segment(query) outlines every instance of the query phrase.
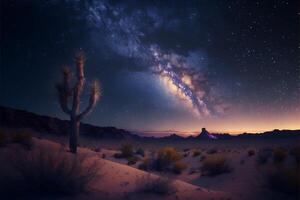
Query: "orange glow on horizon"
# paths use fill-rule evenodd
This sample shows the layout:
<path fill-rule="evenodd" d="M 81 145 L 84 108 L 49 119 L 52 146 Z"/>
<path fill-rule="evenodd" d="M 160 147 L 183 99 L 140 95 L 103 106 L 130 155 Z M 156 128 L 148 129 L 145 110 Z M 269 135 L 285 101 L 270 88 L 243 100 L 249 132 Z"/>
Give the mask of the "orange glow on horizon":
<path fill-rule="evenodd" d="M 265 116 L 258 116 L 254 114 L 250 114 L 244 115 L 237 114 L 217 119 L 196 119 L 191 117 L 189 118 L 175 119 L 161 123 L 150 132 L 162 132 L 175 133 L 183 136 L 196 135 L 200 133 L 202 128 L 206 128 L 209 132 L 214 133 L 228 133 L 233 135 L 245 133 L 260 133 L 277 129 L 300 130 L 300 125 L 299 121 L 300 117 L 300 114 L 296 108 L 294 113 L 281 113 L 281 115 L 277 115 L 265 114 Z"/>

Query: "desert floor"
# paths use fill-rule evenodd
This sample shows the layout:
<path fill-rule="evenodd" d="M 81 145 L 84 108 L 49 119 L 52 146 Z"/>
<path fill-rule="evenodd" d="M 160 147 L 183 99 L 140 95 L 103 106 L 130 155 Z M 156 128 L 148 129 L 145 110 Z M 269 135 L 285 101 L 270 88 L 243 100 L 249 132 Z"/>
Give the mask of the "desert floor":
<path fill-rule="evenodd" d="M 88 162 L 96 162 L 100 169 L 100 176 L 92 182 L 89 193 L 70 197 L 61 197 L 57 199 L 148 199 L 182 199 L 191 200 L 195 199 L 224 200 L 235 199 L 239 200 L 282 199 L 298 199 L 300 196 L 292 196 L 272 190 L 267 187 L 264 179 L 264 175 L 260 169 L 262 167 L 257 164 L 257 153 L 262 149 L 273 149 L 280 148 L 289 149 L 297 145 L 299 141 L 287 139 L 277 140 L 226 140 L 222 141 L 172 142 L 149 142 L 101 140 L 97 140 L 90 138 L 80 138 L 80 143 L 79 154 L 83 154 L 88 157 Z M 188 167 L 180 174 L 176 174 L 169 172 L 160 172 L 153 170 L 144 171 L 139 169 L 139 165 L 143 162 L 143 157 L 140 156 L 136 164 L 128 165 L 128 160 L 114 157 L 115 153 L 120 153 L 120 149 L 123 144 L 130 144 L 136 149 L 141 148 L 145 150 L 145 157 L 158 151 L 165 146 L 175 147 L 182 156 L 182 160 Z M 213 148 L 216 152 L 212 154 L 224 156 L 230 162 L 231 171 L 227 173 L 214 176 L 206 176 L 202 174 L 200 169 L 203 158 L 210 155 Z M 173 181 L 176 189 L 171 194 L 165 195 L 161 195 L 137 192 L 137 187 L 141 184 L 141 180 L 146 180 L 155 179 L 160 176 L 167 177 Z M 35 133 L 34 142 L 33 152 L 40 147 L 45 147 L 52 151 L 59 149 L 63 149 L 65 154 L 69 154 L 67 149 L 67 138 L 55 136 L 47 134 Z M 1 170 L 5 169 L 5 160 L 15 149 L 22 148 L 19 144 L 10 144 L 0 148 L 0 156 Z M 295 165 L 293 158 L 288 155 L 284 162 L 284 166 L 291 166 Z M 249 150 L 253 150 L 255 154 L 251 156 L 247 155 Z M 195 150 L 200 151 L 200 155 L 194 156 L 193 153 Z M 267 162 L 272 165 L 271 157 Z"/>

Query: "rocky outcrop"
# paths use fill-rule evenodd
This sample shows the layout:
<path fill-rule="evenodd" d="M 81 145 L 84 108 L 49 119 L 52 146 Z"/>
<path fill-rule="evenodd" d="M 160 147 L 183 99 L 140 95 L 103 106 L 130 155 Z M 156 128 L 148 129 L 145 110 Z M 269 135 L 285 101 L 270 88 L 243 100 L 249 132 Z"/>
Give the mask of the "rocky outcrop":
<path fill-rule="evenodd" d="M 217 136 L 214 135 L 209 133 L 205 128 L 202 128 L 202 129 L 201 133 L 197 136 L 195 137 L 198 139 L 217 139 Z"/>

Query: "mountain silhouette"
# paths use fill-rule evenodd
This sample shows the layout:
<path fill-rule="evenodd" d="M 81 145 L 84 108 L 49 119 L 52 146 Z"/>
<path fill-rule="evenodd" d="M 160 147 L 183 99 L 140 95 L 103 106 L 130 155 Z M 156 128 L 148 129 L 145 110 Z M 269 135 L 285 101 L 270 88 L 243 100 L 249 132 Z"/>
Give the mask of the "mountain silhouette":
<path fill-rule="evenodd" d="M 202 128 L 202 129 L 201 133 L 197 136 L 195 137 L 198 139 L 217 139 L 218 137 L 214 135 L 209 133 L 205 128 Z"/>

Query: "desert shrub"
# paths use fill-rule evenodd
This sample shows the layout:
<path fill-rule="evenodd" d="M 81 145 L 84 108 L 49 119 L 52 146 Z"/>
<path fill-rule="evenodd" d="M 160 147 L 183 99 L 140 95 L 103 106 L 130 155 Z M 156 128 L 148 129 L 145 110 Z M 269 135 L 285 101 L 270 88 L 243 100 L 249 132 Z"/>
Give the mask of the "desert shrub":
<path fill-rule="evenodd" d="M 253 150 L 248 150 L 248 156 L 250 157 L 254 155 L 255 155 L 255 151 Z"/>
<path fill-rule="evenodd" d="M 69 154 L 65 153 L 62 151 L 56 151 L 40 148 L 34 151 L 21 151 L 15 152 L 11 155 L 9 155 L 9 161 L 11 168 L 15 173 L 10 173 L 10 176 L 1 175 L 0 186 L 0 192 L 11 197 L 13 195 L 18 195 L 22 197 L 27 196 L 42 196 L 47 197 L 50 195 L 56 196 L 73 195 L 87 191 L 89 183 L 98 176 L 98 166 L 94 163 L 86 162 L 86 156 Z"/>
<path fill-rule="evenodd" d="M 294 157 L 298 165 L 300 164 L 300 146 L 296 146 L 296 147 L 291 148 L 289 152 L 290 155 Z"/>
<path fill-rule="evenodd" d="M 201 171 L 203 175 L 212 176 L 230 172 L 232 170 L 230 166 L 228 161 L 224 155 L 219 154 L 217 155 L 210 155 L 206 157 L 202 164 Z"/>
<path fill-rule="evenodd" d="M 262 165 L 267 163 L 272 154 L 271 150 L 269 149 L 263 149 L 259 151 L 256 158 L 256 161 L 258 165 Z"/>
<path fill-rule="evenodd" d="M 172 193 L 176 191 L 174 184 L 173 185 L 173 180 L 163 177 L 159 177 L 155 178 L 150 176 L 150 173 L 149 175 L 143 176 L 142 177 L 138 179 L 136 183 L 137 187 L 136 191 L 140 193 L 148 193 L 160 195 L 167 195 Z"/>
<path fill-rule="evenodd" d="M 169 168 L 177 161 L 181 160 L 181 156 L 177 151 L 175 148 L 171 147 L 166 147 L 162 149 L 158 152 L 156 163 L 157 161 L 157 170 L 165 170 Z"/>
<path fill-rule="evenodd" d="M 106 158 L 106 154 L 102 154 L 102 158 L 105 159 Z"/>
<path fill-rule="evenodd" d="M 120 150 L 122 151 L 120 153 L 116 153 L 112 156 L 115 156 L 113 157 L 118 159 L 122 158 L 126 158 L 127 159 L 133 157 L 134 152 L 133 149 L 132 145 L 130 144 L 123 144 Z"/>
<path fill-rule="evenodd" d="M 144 149 L 142 149 L 141 147 L 136 150 L 136 154 L 141 155 L 143 158 L 145 155 Z"/>
<path fill-rule="evenodd" d="M 12 139 L 11 137 L 12 142 L 21 144 L 22 145 L 28 149 L 31 149 L 33 145 L 32 135 L 30 131 L 26 130 L 22 130 L 18 131 L 12 134 Z"/>
<path fill-rule="evenodd" d="M 284 149 L 280 148 L 277 148 L 273 150 L 273 159 L 274 163 L 280 163 L 284 162 L 285 158 L 286 160 L 287 154 L 287 153 Z"/>
<path fill-rule="evenodd" d="M 144 170 L 149 170 L 150 168 L 150 159 L 149 158 L 145 158 L 143 159 L 141 164 L 139 164 L 138 168 Z"/>
<path fill-rule="evenodd" d="M 177 150 L 171 147 L 164 147 L 166 148 L 161 149 L 156 156 L 148 157 L 144 159 L 143 159 L 142 163 L 138 166 L 139 169 L 146 170 L 169 171 L 170 171 L 174 173 L 180 173 L 187 168 L 186 164 L 181 161 L 182 157 L 181 156 Z"/>
<path fill-rule="evenodd" d="M 217 153 L 217 149 L 213 148 L 209 150 L 208 149 L 207 154 L 213 154 Z"/>
<path fill-rule="evenodd" d="M 134 165 L 138 160 L 138 158 L 134 156 L 129 157 L 127 159 L 128 163 L 126 164 L 130 165 Z"/>
<path fill-rule="evenodd" d="M 121 154 L 123 158 L 125 158 L 132 157 L 134 152 L 133 151 L 133 146 L 130 144 L 123 144 L 121 148 Z"/>
<path fill-rule="evenodd" d="M 113 157 L 118 159 L 123 158 L 122 154 L 120 153 L 116 153 L 112 155 L 114 156 Z"/>
<path fill-rule="evenodd" d="M 201 155 L 201 151 L 199 150 L 194 150 L 193 153 L 193 157 L 197 157 L 197 156 Z"/>
<path fill-rule="evenodd" d="M 5 133 L 6 132 L 0 131 L 0 146 L 4 145 L 6 143 L 7 137 Z"/>
<path fill-rule="evenodd" d="M 268 188 L 272 190 L 288 194 L 297 196 L 300 195 L 300 173 L 299 169 L 295 168 L 277 168 L 273 166 L 272 168 L 268 168 L 266 172 L 264 172 L 265 180 Z"/>
<path fill-rule="evenodd" d="M 176 161 L 173 165 L 172 171 L 176 174 L 181 174 L 183 170 L 184 171 L 187 167 L 187 165 L 181 161 Z"/>

